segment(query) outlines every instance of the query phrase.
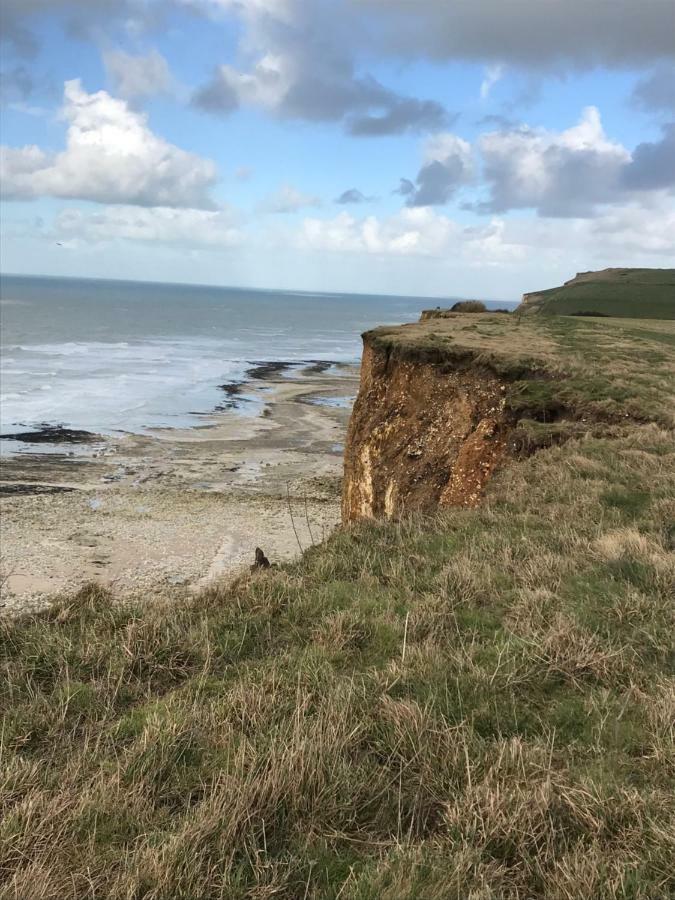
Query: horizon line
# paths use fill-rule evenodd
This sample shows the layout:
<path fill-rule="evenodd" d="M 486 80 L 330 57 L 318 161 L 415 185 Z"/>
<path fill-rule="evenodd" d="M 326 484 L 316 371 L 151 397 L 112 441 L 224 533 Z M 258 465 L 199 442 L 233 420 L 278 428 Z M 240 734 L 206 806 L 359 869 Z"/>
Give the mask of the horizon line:
<path fill-rule="evenodd" d="M 130 278 L 117 278 L 102 276 L 87 276 L 52 274 L 40 274 L 16 272 L 4 272 L 0 270 L 0 281 L 4 278 L 26 278 L 83 281 L 96 281 L 126 284 L 146 284 L 211 289 L 251 291 L 265 293 L 278 293 L 302 295 L 313 295 L 354 297 L 358 296 L 378 298 L 390 298 L 455 301 L 473 299 L 498 303 L 519 303 L 522 299 L 475 296 L 416 294 L 400 294 L 346 291 L 287 288 L 273 288 L 212 283 L 172 281 L 159 281 L 152 279 Z"/>

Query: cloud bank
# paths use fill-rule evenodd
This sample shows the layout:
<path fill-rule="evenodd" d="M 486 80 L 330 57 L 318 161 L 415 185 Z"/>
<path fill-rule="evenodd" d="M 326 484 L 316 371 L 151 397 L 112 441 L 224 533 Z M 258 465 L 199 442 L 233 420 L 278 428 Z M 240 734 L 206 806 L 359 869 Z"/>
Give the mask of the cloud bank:
<path fill-rule="evenodd" d="M 175 209 L 166 207 L 143 208 L 134 206 L 112 206 L 97 212 L 84 212 L 78 209 L 64 209 L 56 218 L 54 225 L 54 235 L 60 240 L 72 240 L 90 242 L 102 242 L 124 240 L 190 246 L 220 248 L 240 246 L 242 235 L 229 212 L 222 210 Z"/>
<path fill-rule="evenodd" d="M 650 0 L 646 4 L 630 0 L 473 0 L 375 0 L 354 0 L 357 9 L 377 18 L 377 30 L 383 50 L 401 56 L 503 63 L 543 70 L 568 70 L 603 66 L 623 68 L 650 64 L 659 59 L 675 59 L 675 11 L 671 0 Z"/>

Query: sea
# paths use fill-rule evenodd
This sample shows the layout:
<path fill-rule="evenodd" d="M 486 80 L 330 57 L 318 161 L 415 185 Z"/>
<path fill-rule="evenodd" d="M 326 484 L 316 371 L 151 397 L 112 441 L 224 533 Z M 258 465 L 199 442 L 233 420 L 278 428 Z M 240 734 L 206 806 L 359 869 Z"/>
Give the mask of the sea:
<path fill-rule="evenodd" d="M 0 280 L 0 435 L 52 425 L 104 434 L 140 433 L 159 428 L 182 428 L 202 424 L 223 402 L 222 384 L 242 380 L 253 364 L 265 361 L 328 361 L 356 363 L 361 355 L 361 332 L 377 325 L 415 321 L 423 308 L 447 305 L 456 299 L 282 291 L 111 280 L 3 275 Z M 488 302 L 488 307 L 514 307 L 514 303 Z M 289 367 L 288 377 L 298 370 Z"/>

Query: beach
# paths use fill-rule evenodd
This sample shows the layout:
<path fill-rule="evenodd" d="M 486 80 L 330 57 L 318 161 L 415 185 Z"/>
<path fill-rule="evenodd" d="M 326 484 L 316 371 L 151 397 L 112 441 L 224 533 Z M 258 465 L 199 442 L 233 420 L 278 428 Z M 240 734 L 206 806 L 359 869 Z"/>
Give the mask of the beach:
<path fill-rule="evenodd" d="M 259 545 L 272 563 L 290 559 L 324 538 L 339 524 L 343 442 L 352 398 L 357 390 L 358 368 L 350 365 L 309 362 L 301 365 L 261 362 L 249 369 L 246 382 L 223 386 L 224 405 L 197 427 L 155 429 L 144 433 L 109 435 L 87 445 L 65 443 L 42 453 L 39 444 L 3 459 L 0 486 L 2 538 L 1 570 L 3 613 L 40 609 L 55 595 L 94 581 L 110 587 L 121 596 L 151 600 L 171 586 L 173 591 L 195 592 L 219 579 L 247 570 Z"/>
<path fill-rule="evenodd" d="M 247 570 L 260 546 L 272 563 L 286 561 L 324 538 L 339 522 L 344 435 L 357 386 L 362 333 L 381 323 L 415 320 L 430 301 L 419 297 L 352 295 L 93 279 L 4 276 L 0 280 L 0 480 L 2 613 L 39 608 L 56 595 L 93 581 L 111 587 L 116 597 L 147 599 L 198 591 L 218 579 Z"/>

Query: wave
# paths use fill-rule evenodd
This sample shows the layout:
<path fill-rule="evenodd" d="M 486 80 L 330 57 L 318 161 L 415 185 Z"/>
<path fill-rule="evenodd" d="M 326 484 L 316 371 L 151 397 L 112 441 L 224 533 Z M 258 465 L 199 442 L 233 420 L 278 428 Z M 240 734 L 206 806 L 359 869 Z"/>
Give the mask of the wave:
<path fill-rule="evenodd" d="M 66 284 L 29 279 L 23 288 L 29 301 L 3 311 L 4 357 L 2 363 L 3 399 L 0 424 L 5 431 L 20 423 L 50 423 L 105 433 L 122 430 L 136 432 L 160 426 L 188 426 L 196 423 L 195 414 L 207 414 L 223 403 L 221 384 L 244 379 L 252 362 L 320 360 L 355 361 L 360 357 L 360 332 L 384 321 L 405 321 L 416 317 L 422 304 L 416 299 L 372 302 L 366 298 L 323 295 L 320 303 L 313 292 L 242 292 L 241 296 L 215 289 L 207 294 L 182 289 L 117 283 L 112 286 L 73 281 Z"/>
<path fill-rule="evenodd" d="M 41 345 L 31 348 L 30 366 L 4 365 L 2 369 L 3 394 L 0 422 L 3 431 L 9 430 L 19 423 L 56 423 L 75 428 L 105 432 L 121 430 L 137 432 L 160 426 L 193 424 L 192 411 L 209 413 L 223 397 L 218 384 L 243 376 L 247 363 L 224 359 L 213 342 L 173 341 L 170 346 L 158 346 L 153 342 L 139 342 L 132 347 L 128 342 L 50 345 Z"/>

